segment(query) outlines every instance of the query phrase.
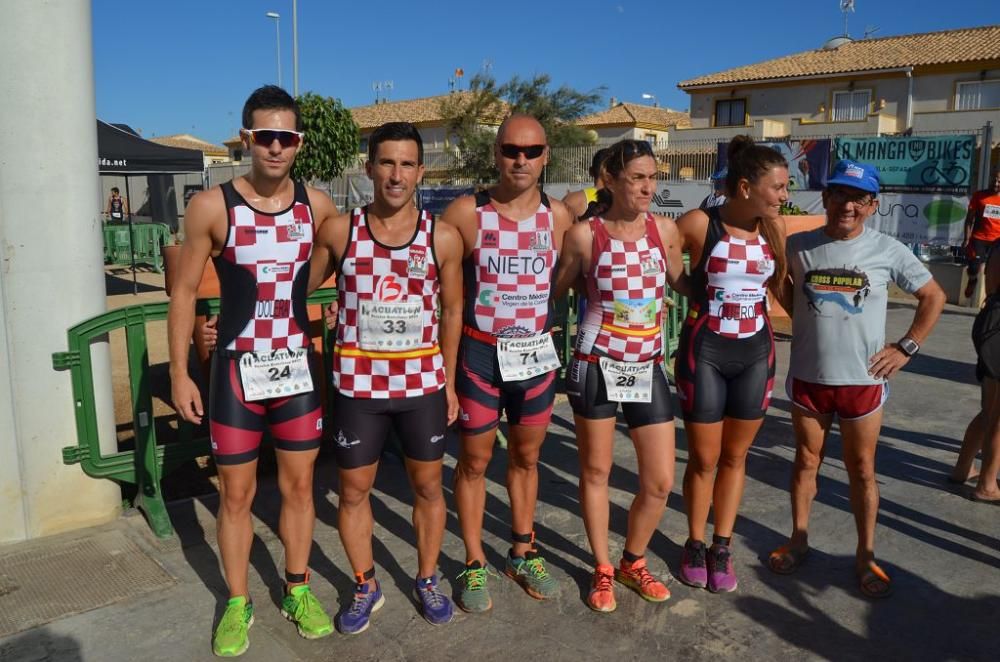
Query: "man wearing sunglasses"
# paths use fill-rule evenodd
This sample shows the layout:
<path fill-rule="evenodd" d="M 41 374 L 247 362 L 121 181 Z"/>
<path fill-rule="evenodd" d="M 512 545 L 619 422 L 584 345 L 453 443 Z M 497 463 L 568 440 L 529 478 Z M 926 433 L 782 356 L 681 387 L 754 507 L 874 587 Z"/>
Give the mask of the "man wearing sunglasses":
<path fill-rule="evenodd" d="M 505 410 L 509 424 L 507 486 L 512 510 L 512 545 L 506 557 L 505 573 L 519 583 L 529 595 L 537 599 L 551 598 L 558 588 L 534 542 L 534 516 L 538 487 L 537 461 L 554 403 L 555 373 L 560 366 L 550 333 L 553 315 L 550 294 L 563 235 L 572 223 L 572 215 L 563 203 L 550 200 L 537 186 L 548 157 L 545 131 L 536 119 L 522 114 L 506 118 L 498 132 L 494 151 L 500 181 L 480 194 L 460 198 L 447 207 L 441 219 L 457 228 L 464 243 L 465 294 L 464 322 L 457 371 L 456 387 L 460 408 L 461 443 L 455 482 L 455 494 L 467 560 L 457 604 L 468 612 L 483 612 L 493 605 L 486 585 L 488 573 L 481 535 L 486 499 L 485 472 L 491 458 L 500 416 Z"/>
<path fill-rule="evenodd" d="M 290 171 L 303 138 L 298 105 L 282 88 L 267 85 L 253 92 L 244 105 L 242 137 L 251 159 L 251 172 L 193 197 L 185 213 L 185 235 L 167 316 L 173 403 L 182 419 L 199 425 L 205 412 L 199 390 L 188 374 L 188 357 L 197 288 L 210 256 L 220 279 L 221 297 L 217 347 L 212 363 L 209 409 L 211 443 L 219 478 L 218 542 L 230 598 L 213 637 L 213 652 L 220 656 L 238 656 L 247 650 L 254 611 L 248 588 L 248 569 L 253 530 L 250 511 L 255 492 L 258 451 L 265 427 L 269 428 L 275 447 L 281 503 L 279 530 L 285 553 L 285 588 L 281 611 L 305 638 L 318 638 L 333 633 L 331 620 L 310 590 L 308 564 L 314 528 L 313 470 L 322 435 L 318 361 L 311 353 L 306 298 L 313 236 L 337 211 L 329 196 L 290 179 Z"/>
<path fill-rule="evenodd" d="M 769 567 L 778 574 L 791 574 L 808 555 L 808 523 L 826 440 L 835 415 L 839 420 L 844 463 L 848 472 L 850 499 L 858 537 L 855 568 L 860 591 L 869 598 L 886 598 L 893 590 L 887 573 L 875 562 L 874 541 L 879 492 L 875 476 L 875 455 L 882 422 L 882 406 L 888 395 L 887 380 L 908 363 L 931 332 L 943 308 L 946 297 L 923 264 L 900 242 L 864 225 L 877 207 L 881 180 L 875 166 L 846 160 L 838 162 L 822 196 L 827 218 L 824 228 L 789 236 L 787 250 L 793 306 L 793 333 L 788 381 L 796 443 L 796 456 L 791 479 L 792 533 L 789 542 L 770 554 Z M 914 295 L 918 302 L 911 327 L 897 342 L 885 343 L 887 299 L 889 282 Z"/>
<path fill-rule="evenodd" d="M 424 618 L 435 626 L 447 623 L 453 618 L 453 604 L 438 585 L 436 568 L 446 523 L 446 508 L 442 486 L 442 468 L 447 428 L 459 415 L 455 391 L 456 357 L 461 328 L 462 300 L 462 240 L 453 227 L 437 223 L 431 214 L 416 207 L 412 198 L 424 173 L 422 137 L 412 123 L 394 122 L 382 125 L 369 136 L 366 172 L 373 182 L 373 203 L 335 217 L 318 232 L 312 263 L 311 289 L 337 269 L 339 304 L 332 378 L 336 391 L 332 422 L 339 481 L 338 530 L 356 580 L 353 598 L 335 618 L 337 629 L 344 634 L 357 634 L 368 628 L 371 614 L 385 602 L 375 572 L 372 545 L 373 517 L 369 500 L 382 450 L 391 426 L 401 444 L 406 470 L 414 493 L 413 522 L 416 536 L 418 569 L 414 589 Z"/>

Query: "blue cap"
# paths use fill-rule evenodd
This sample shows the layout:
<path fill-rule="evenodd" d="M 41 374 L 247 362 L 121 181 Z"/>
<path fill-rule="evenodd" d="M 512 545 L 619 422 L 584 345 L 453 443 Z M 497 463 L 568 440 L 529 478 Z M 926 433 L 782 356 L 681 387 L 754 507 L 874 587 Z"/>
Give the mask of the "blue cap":
<path fill-rule="evenodd" d="M 715 172 L 709 179 L 716 181 L 723 180 L 727 177 L 728 173 L 728 168 L 725 166 Z"/>
<path fill-rule="evenodd" d="M 827 181 L 827 186 L 836 185 L 846 186 L 862 190 L 878 196 L 880 189 L 880 176 L 878 170 L 875 166 L 844 159 L 838 162 L 834 168 L 833 174 Z"/>

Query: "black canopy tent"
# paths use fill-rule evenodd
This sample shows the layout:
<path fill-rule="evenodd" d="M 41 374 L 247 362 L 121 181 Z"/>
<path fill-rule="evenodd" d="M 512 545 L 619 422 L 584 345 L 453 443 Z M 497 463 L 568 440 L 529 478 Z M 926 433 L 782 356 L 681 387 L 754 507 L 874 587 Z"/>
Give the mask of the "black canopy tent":
<path fill-rule="evenodd" d="M 126 199 L 130 201 L 128 208 L 130 251 L 132 258 L 133 291 L 137 294 L 134 248 L 131 244 L 133 219 L 129 181 L 129 176 L 138 176 L 198 173 L 204 173 L 204 161 L 201 151 L 165 146 L 145 140 L 127 125 L 112 125 L 97 119 L 99 175 L 119 175 L 125 177 Z"/>

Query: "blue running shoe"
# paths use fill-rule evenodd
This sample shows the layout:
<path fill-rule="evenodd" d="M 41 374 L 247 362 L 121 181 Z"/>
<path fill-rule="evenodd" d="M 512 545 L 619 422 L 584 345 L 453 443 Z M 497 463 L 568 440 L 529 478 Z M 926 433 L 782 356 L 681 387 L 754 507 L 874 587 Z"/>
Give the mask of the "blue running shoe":
<path fill-rule="evenodd" d="M 356 584 L 352 602 L 336 616 L 335 622 L 338 631 L 344 634 L 359 634 L 369 627 L 371 614 L 381 608 L 384 603 L 384 598 L 377 580 L 376 579 L 373 590 L 367 583 Z"/>
<path fill-rule="evenodd" d="M 451 600 L 439 589 L 436 575 L 425 578 L 417 578 L 415 584 L 415 593 L 422 607 L 422 613 L 425 619 L 433 625 L 442 625 L 450 622 L 454 615 L 454 609 Z"/>

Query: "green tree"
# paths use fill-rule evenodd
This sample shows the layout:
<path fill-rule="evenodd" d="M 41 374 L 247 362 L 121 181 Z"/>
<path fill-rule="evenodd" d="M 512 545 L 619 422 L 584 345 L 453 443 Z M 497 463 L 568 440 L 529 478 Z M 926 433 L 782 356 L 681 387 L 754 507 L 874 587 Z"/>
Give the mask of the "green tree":
<path fill-rule="evenodd" d="M 555 147 L 588 144 L 587 132 L 573 123 L 588 113 L 601 101 L 603 88 L 588 92 L 581 92 L 564 85 L 554 91 L 550 90 L 551 77 L 546 74 L 539 74 L 528 80 L 516 76 L 500 86 L 490 75 L 478 74 L 471 79 L 469 91 L 448 96 L 441 104 L 441 115 L 445 118 L 449 135 L 454 138 L 458 154 L 449 172 L 453 178 L 482 183 L 493 182 L 496 176 L 492 147 L 495 141 L 495 129 L 483 124 L 497 125 L 505 117 L 513 113 L 524 113 L 537 118 L 546 131 L 549 145 Z M 548 179 L 557 179 L 565 168 L 554 154 L 550 159 Z"/>
<path fill-rule="evenodd" d="M 297 101 L 299 105 L 305 136 L 303 147 L 297 154 L 292 173 L 292 177 L 306 181 L 329 181 L 339 176 L 348 167 L 357 161 L 360 138 L 359 130 L 349 110 L 343 106 L 340 100 L 322 96 L 309 92 L 298 97 Z"/>

